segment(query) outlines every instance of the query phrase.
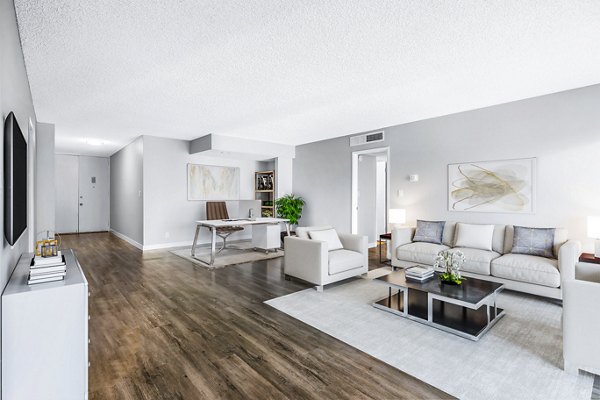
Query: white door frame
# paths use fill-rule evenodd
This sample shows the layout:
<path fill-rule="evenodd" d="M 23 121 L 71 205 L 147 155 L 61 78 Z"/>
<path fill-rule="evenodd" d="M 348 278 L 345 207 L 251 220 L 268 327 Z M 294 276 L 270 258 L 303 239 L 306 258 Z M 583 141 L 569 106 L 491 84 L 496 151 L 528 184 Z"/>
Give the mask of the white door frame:
<path fill-rule="evenodd" d="M 35 200 L 36 176 L 35 172 L 37 157 L 36 140 L 36 136 L 35 126 L 31 118 L 29 118 L 28 127 L 28 138 L 27 142 L 28 152 L 28 172 L 27 197 L 28 207 L 27 214 L 28 242 L 27 252 L 33 252 L 34 243 L 37 238 L 35 215 Z"/>
<path fill-rule="evenodd" d="M 389 146 L 374 148 L 363 150 L 359 150 L 352 152 L 352 177 L 351 196 L 352 200 L 351 207 L 351 225 L 353 234 L 357 234 L 358 222 L 358 167 L 359 155 L 379 153 L 385 152 L 387 157 L 386 174 L 386 208 L 385 212 L 386 224 L 388 227 L 387 216 L 390 204 L 390 160 L 390 150 Z"/>

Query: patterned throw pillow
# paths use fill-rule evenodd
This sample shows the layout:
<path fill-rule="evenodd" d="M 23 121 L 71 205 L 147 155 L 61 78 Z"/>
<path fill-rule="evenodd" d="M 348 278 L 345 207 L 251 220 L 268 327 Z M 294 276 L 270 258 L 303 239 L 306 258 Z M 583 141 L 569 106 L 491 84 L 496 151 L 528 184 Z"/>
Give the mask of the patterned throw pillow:
<path fill-rule="evenodd" d="M 511 253 L 520 254 L 525 254 L 550 258 L 554 258 L 553 249 L 555 232 L 555 228 L 534 228 L 515 226 L 514 229 L 514 234 L 513 245 Z"/>
<path fill-rule="evenodd" d="M 414 237 L 413 238 L 413 242 L 425 242 L 437 244 L 441 244 L 442 240 L 443 232 L 445 224 L 445 221 L 429 221 L 417 220 L 417 225 Z"/>

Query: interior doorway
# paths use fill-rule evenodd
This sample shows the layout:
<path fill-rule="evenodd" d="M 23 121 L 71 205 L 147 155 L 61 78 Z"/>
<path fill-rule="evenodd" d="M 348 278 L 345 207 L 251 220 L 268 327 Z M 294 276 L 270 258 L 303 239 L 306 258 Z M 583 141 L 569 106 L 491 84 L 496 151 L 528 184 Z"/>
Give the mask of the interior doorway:
<path fill-rule="evenodd" d="M 77 233 L 107 231 L 109 230 L 110 209 L 109 158 L 100 157 L 69 155 L 55 155 L 56 215 L 56 232 L 61 233 Z"/>
<path fill-rule="evenodd" d="M 369 247 L 376 247 L 379 235 L 387 232 L 387 211 L 389 207 L 389 178 L 388 174 L 389 156 L 389 147 L 357 151 L 352 153 L 352 233 L 368 236 Z"/>

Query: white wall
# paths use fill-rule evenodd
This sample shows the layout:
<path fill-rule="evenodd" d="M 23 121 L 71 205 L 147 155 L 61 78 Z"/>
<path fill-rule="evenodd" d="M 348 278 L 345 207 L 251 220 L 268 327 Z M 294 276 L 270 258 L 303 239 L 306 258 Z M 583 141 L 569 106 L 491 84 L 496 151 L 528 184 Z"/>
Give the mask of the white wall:
<path fill-rule="evenodd" d="M 150 136 L 144 136 L 143 152 L 144 156 L 143 167 L 144 185 L 144 248 L 153 248 L 177 245 L 186 245 L 192 243 L 195 227 L 194 220 L 205 219 L 205 201 L 187 201 L 187 163 L 240 167 L 240 199 L 245 200 L 254 199 L 254 172 L 260 169 L 261 164 L 256 161 L 203 156 L 202 154 L 190 154 L 190 146 L 188 141 L 161 138 Z M 231 241 L 250 237 L 250 229 L 241 233 L 237 233 L 231 236 Z M 231 218 L 239 215 L 232 215 L 237 209 L 237 202 L 227 202 Z M 198 243 L 208 243 L 210 239 L 207 232 L 203 231 Z"/>
<path fill-rule="evenodd" d="M 54 152 L 55 148 L 55 125 L 47 123 L 38 123 L 36 129 L 36 151 L 37 155 L 36 170 L 36 183 L 37 191 L 35 196 L 36 202 L 36 218 L 34 238 L 38 240 L 46 236 L 41 233 L 47 231 L 54 233 L 56 229 L 55 208 L 55 156 Z"/>
<path fill-rule="evenodd" d="M 37 122 L 22 53 L 15 15 L 14 4 L 12 0 L 0 0 L 0 112 L 2 119 L 2 126 L 7 115 L 12 111 L 15 115 L 19 125 L 27 141 L 29 120 L 30 119 L 34 127 Z M 3 290 L 21 254 L 28 249 L 29 230 L 35 227 L 29 226 L 17 242 L 12 247 L 7 243 L 2 232 L 0 255 L 0 289 Z M 0 183 L 0 228 L 4 225 L 3 207 L 4 191 L 3 183 Z M 0 140 L 0 153 L 3 157 L 3 140 Z M 0 163 L 0 178 L 3 173 L 3 163 Z M 29 163 L 29 166 L 35 168 L 35 163 Z M 30 178 L 34 175 L 29 171 L 28 175 Z"/>
<path fill-rule="evenodd" d="M 600 215 L 600 185 L 598 172 L 600 168 L 600 85 L 588 87 L 452 115 L 385 128 L 385 142 L 350 148 L 347 136 L 296 147 L 293 174 L 293 191 L 307 200 L 302 225 L 317 224 L 332 224 L 342 231 L 350 231 L 351 217 L 351 151 L 367 148 L 390 146 L 390 160 L 388 171 L 390 182 L 390 207 L 407 209 L 407 224 L 414 224 L 417 218 L 458 220 L 470 222 L 508 223 L 529 226 L 568 227 L 571 237 L 582 240 L 587 251 L 592 250 L 592 241 L 586 237 L 586 215 Z M 453 212 L 447 210 L 447 164 L 459 162 L 538 157 L 537 205 L 535 214 L 508 214 Z M 416 184 L 408 181 L 408 174 L 419 174 L 420 180 Z M 403 191 L 404 196 L 398 197 L 398 190 Z"/>
<path fill-rule="evenodd" d="M 144 200 L 143 195 L 144 187 L 143 183 L 144 143 L 143 136 L 135 140 L 111 156 L 110 161 L 110 229 L 141 249 L 144 242 L 144 227 L 143 220 Z"/>

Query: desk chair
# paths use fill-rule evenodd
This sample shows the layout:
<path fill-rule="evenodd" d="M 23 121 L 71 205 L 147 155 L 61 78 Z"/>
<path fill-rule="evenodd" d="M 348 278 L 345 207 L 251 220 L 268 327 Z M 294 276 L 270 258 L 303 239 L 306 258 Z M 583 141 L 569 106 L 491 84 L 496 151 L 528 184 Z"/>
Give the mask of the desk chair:
<path fill-rule="evenodd" d="M 220 220 L 229 219 L 229 217 L 225 202 L 210 202 L 206 201 L 206 210 L 207 220 Z M 216 235 L 222 238 L 223 242 L 222 246 L 217 253 L 219 253 L 223 250 L 227 248 L 226 241 L 229 236 L 233 233 L 244 229 L 243 227 L 237 226 L 231 226 L 229 227 L 225 227 L 217 228 Z"/>

